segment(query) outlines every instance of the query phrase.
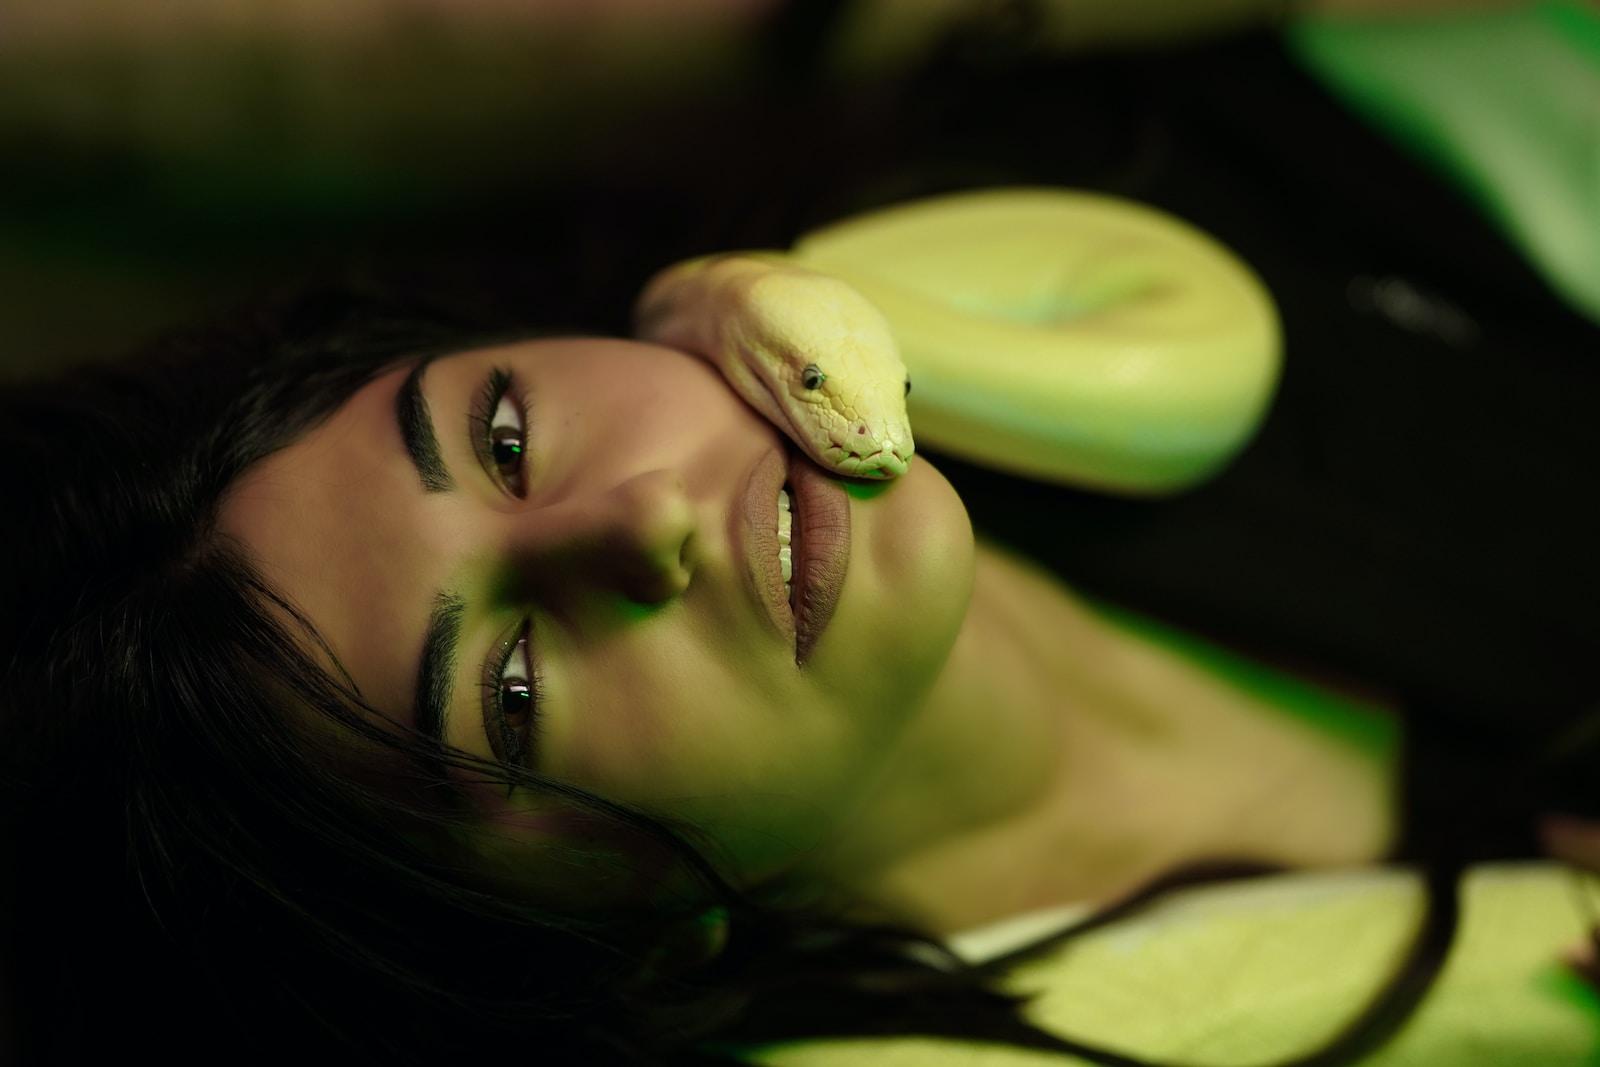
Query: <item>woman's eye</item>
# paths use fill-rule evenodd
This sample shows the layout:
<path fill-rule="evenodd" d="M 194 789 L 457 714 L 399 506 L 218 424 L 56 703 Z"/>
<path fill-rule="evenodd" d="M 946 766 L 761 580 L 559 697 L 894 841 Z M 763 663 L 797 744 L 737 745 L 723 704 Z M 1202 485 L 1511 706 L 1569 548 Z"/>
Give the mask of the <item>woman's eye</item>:
<path fill-rule="evenodd" d="M 540 678 L 529 652 L 529 625 L 524 623 L 521 633 L 504 658 L 496 664 L 494 676 L 486 679 L 485 731 L 496 758 L 505 763 L 531 767 L 533 743 L 536 736 L 540 707 Z"/>
<path fill-rule="evenodd" d="M 506 491 L 517 497 L 526 496 L 527 432 L 528 411 L 524 397 L 508 369 L 497 367 L 490 371 L 472 405 L 470 415 L 473 447 L 485 472 Z"/>
<path fill-rule="evenodd" d="M 532 719 L 535 702 L 534 681 L 528 658 L 527 639 L 524 635 L 517 643 L 502 672 L 500 683 L 500 696 L 503 721 L 508 728 L 520 732 Z"/>
<path fill-rule="evenodd" d="M 524 467 L 525 433 L 522 411 L 509 395 L 501 395 L 489 423 L 488 442 L 490 458 L 509 488 L 518 495 L 522 495 Z"/>

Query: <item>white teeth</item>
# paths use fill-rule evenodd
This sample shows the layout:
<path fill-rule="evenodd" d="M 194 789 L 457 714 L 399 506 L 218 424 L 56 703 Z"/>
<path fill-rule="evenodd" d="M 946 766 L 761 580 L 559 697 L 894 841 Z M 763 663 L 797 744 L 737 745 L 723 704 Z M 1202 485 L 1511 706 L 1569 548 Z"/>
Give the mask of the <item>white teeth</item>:
<path fill-rule="evenodd" d="M 791 596 L 791 580 L 793 571 L 791 542 L 793 521 L 789 494 L 781 488 L 778 493 L 778 520 L 779 558 L 781 572 L 785 587 L 786 598 Z"/>

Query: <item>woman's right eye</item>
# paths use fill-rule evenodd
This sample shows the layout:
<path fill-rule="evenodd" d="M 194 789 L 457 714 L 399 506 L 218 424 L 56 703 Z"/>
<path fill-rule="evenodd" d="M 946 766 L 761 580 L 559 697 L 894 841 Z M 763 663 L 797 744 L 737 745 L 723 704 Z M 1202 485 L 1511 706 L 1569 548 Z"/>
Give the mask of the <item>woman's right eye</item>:
<path fill-rule="evenodd" d="M 522 411 L 509 395 L 501 395 L 489 424 L 489 453 L 495 467 L 511 491 L 519 497 L 524 495 L 523 475 L 524 471 L 525 431 Z"/>
<path fill-rule="evenodd" d="M 474 447 L 485 470 L 507 491 L 520 498 L 526 494 L 526 428 L 529 411 L 510 373 L 502 368 L 493 368 L 473 404 L 472 414 Z"/>

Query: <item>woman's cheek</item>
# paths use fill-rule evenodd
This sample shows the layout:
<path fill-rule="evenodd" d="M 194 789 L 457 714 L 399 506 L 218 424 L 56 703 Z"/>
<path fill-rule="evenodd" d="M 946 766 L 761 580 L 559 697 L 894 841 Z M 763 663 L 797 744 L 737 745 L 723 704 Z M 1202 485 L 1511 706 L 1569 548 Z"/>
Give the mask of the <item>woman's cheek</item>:
<path fill-rule="evenodd" d="M 694 617 L 681 603 L 667 606 L 646 625 L 624 627 L 588 643 L 573 679 L 573 699 L 560 703 L 559 759 L 552 762 L 552 773 L 613 800 L 655 810 L 676 804 L 683 798 L 711 793 L 737 796 L 771 773 L 770 765 L 794 753 L 795 705 L 803 700 L 801 680 L 771 668 L 772 657 L 751 657 L 716 639 L 714 620 Z"/>

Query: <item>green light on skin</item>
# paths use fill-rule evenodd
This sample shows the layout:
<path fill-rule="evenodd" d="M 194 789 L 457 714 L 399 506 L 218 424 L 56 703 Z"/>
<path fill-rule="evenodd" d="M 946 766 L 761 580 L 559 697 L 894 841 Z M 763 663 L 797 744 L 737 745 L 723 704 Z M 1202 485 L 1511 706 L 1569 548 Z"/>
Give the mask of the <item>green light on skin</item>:
<path fill-rule="evenodd" d="M 851 497 L 861 500 L 870 500 L 885 491 L 890 480 L 857 480 L 853 479 L 844 481 L 844 489 Z"/>
<path fill-rule="evenodd" d="M 1401 735 L 1397 718 L 1363 700 L 1317 686 L 1282 669 L 1262 663 L 1184 630 L 1095 597 L 1083 598 L 1110 624 L 1169 650 L 1260 699 L 1275 710 L 1315 728 L 1328 741 L 1342 743 L 1375 759 L 1392 758 L 1399 748 Z"/>
<path fill-rule="evenodd" d="M 627 623 L 639 622 L 651 617 L 666 606 L 666 601 L 654 603 L 645 603 L 626 597 L 619 597 L 616 602 L 616 611 L 620 621 Z"/>

